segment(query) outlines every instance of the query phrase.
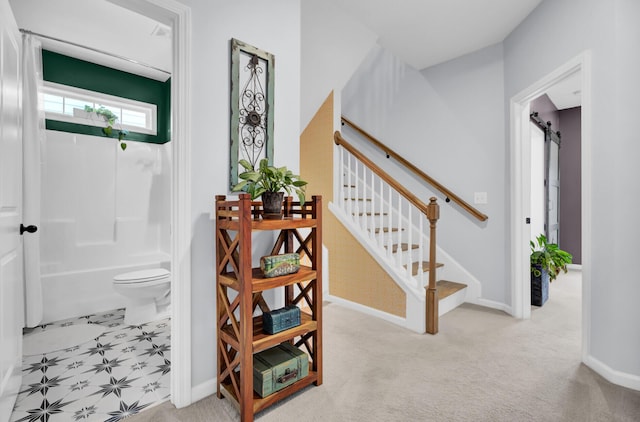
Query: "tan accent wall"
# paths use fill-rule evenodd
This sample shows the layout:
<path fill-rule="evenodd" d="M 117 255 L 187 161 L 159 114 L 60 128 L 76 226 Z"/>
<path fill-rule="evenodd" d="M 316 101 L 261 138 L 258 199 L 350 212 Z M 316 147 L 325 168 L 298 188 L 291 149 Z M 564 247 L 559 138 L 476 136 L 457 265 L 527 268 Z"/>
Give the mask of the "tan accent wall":
<path fill-rule="evenodd" d="M 301 177 L 309 183 L 306 195 L 321 194 L 323 198 L 323 241 L 328 250 L 329 268 L 330 294 L 357 303 L 404 318 L 406 314 L 406 296 L 404 292 L 327 208 L 333 197 L 333 93 L 331 93 L 301 135 L 300 148 L 301 154 L 300 161 Z"/>

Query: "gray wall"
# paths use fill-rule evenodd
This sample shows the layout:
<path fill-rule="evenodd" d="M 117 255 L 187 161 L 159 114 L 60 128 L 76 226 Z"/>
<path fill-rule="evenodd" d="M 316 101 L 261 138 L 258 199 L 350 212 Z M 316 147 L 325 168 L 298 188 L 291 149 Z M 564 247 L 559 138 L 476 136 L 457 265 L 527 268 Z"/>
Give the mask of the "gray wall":
<path fill-rule="evenodd" d="M 510 287 L 508 272 L 504 257 L 509 255 L 505 241 L 507 226 L 506 169 L 504 165 L 506 143 L 504 133 L 505 124 L 503 58 L 502 44 L 498 44 L 419 72 L 384 50 L 377 48 L 368 56 L 342 92 L 342 113 L 468 202 L 473 204 L 474 192 L 487 192 L 488 204 L 475 206 L 490 217 L 486 223 L 480 223 L 452 203 L 446 204 L 442 196 L 438 194 L 442 217 L 438 222 L 438 244 L 477 278 L 482 284 L 482 298 L 503 304 L 510 302 Z M 414 179 L 403 177 L 401 170 L 378 152 L 378 163 L 425 201 L 434 194 Z"/>
<path fill-rule="evenodd" d="M 531 101 L 530 108 L 531 112 L 538 112 L 541 119 L 545 122 L 551 122 L 551 127 L 553 131 L 560 131 L 560 119 L 557 107 L 556 107 L 547 94 L 544 94 L 539 97 Z"/>
<path fill-rule="evenodd" d="M 489 204 L 479 208 L 491 218 L 485 226 L 471 222 L 450 206 L 443 207 L 439 242 L 483 283 L 483 297 L 510 304 L 510 155 L 508 109 L 510 99 L 586 50 L 592 54 L 592 119 L 588 123 L 592 130 L 591 150 L 584 153 L 591 159 L 585 163 L 591 174 L 590 189 L 582 202 L 592 217 L 585 230 L 591 235 L 589 254 L 594 262 L 583 263 L 585 278 L 591 279 L 590 327 L 586 360 L 591 366 L 619 377 L 618 381 L 640 384 L 640 333 L 637 328 L 640 312 L 637 302 L 640 292 L 635 266 L 636 246 L 640 231 L 634 217 L 640 205 L 640 198 L 635 194 L 640 174 L 637 158 L 640 154 L 640 145 L 635 134 L 636 113 L 640 106 L 640 80 L 637 76 L 640 60 L 637 47 L 640 43 L 640 2 L 632 0 L 545 0 L 501 44 L 422 71 L 423 83 L 416 77 L 415 70 L 381 53 L 365 60 L 371 67 L 361 68 L 343 91 L 343 112 L 355 121 L 466 199 L 472 200 L 474 191 L 488 191 Z"/>
<path fill-rule="evenodd" d="M 585 50 L 590 50 L 592 55 L 592 116 L 588 123 L 592 130 L 591 150 L 585 153 L 592 159 L 581 164 L 589 167 L 591 177 L 590 190 L 583 200 L 591 215 L 591 220 L 585 228 L 591 235 L 589 254 L 593 262 L 582 262 L 586 277 L 591 279 L 590 328 L 586 361 L 592 366 L 608 370 L 609 375 L 619 373 L 620 380 L 640 386 L 640 333 L 636 324 L 640 319 L 640 308 L 637 303 L 640 293 L 636 265 L 637 240 L 640 234 L 635 215 L 640 205 L 640 198 L 636 194 L 640 171 L 637 160 L 640 155 L 640 144 L 637 140 L 636 113 L 640 106 L 640 80 L 637 76 L 640 60 L 637 48 L 640 38 L 640 2 L 632 0 L 546 0 L 504 41 L 505 73 L 505 102 Z"/>
<path fill-rule="evenodd" d="M 210 216 L 214 209 L 214 195 L 228 193 L 229 144 L 230 38 L 236 38 L 275 55 L 274 132 L 275 145 L 274 160 L 277 166 L 285 165 L 297 172 L 299 165 L 300 106 L 300 0 L 272 0 L 268 2 L 257 0 L 226 1 L 220 0 L 179 0 L 192 8 L 192 152 L 192 296 L 192 385 L 197 386 L 212 381 L 216 374 L 216 344 L 215 243 L 214 223 Z M 249 15 L 261 18 L 247 20 Z"/>

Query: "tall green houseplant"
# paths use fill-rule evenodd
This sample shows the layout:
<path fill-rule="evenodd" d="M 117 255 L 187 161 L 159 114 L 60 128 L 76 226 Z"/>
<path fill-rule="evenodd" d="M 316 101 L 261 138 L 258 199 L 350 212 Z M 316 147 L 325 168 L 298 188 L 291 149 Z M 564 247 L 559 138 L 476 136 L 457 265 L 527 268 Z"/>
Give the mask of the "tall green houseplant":
<path fill-rule="evenodd" d="M 530 257 L 531 277 L 531 297 L 532 305 L 538 306 L 542 306 L 548 298 L 549 283 L 556 279 L 560 271 L 567 272 L 567 265 L 572 263 L 572 254 L 560 249 L 557 244 L 548 242 L 547 237 L 540 233 L 535 242 L 530 240 L 531 253 Z"/>

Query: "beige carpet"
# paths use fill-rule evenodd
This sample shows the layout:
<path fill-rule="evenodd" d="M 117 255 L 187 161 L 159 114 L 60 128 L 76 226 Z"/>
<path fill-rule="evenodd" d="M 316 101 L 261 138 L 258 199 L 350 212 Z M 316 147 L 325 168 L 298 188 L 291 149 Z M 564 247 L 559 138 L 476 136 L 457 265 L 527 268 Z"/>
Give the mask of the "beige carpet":
<path fill-rule="evenodd" d="M 549 301 L 541 308 L 533 307 L 532 319 L 527 321 L 516 320 L 501 312 L 471 305 L 464 305 L 441 317 L 440 334 L 435 336 L 415 334 L 388 323 L 333 304 L 325 305 L 324 349 L 325 353 L 324 385 L 318 387 L 312 386 L 281 403 L 258 414 L 256 420 L 263 422 L 304 421 L 612 421 L 640 421 L 640 392 L 612 385 L 580 363 L 580 272 L 570 272 L 552 283 Z M 225 400 L 219 400 L 214 394 L 186 408 L 177 410 L 167 402 L 128 419 L 132 422 L 214 421 L 218 422 L 239 421 L 238 412 Z"/>

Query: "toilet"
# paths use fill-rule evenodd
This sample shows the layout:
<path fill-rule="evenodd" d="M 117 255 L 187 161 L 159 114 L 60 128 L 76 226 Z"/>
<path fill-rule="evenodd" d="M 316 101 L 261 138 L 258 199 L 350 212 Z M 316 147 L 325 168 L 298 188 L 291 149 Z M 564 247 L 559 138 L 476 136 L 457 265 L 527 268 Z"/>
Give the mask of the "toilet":
<path fill-rule="evenodd" d="M 170 293 L 171 275 L 169 271 L 163 268 L 154 268 L 120 274 L 114 277 L 113 282 L 114 290 L 125 297 L 126 305 L 124 322 L 128 325 L 140 325 L 152 321 L 169 317 L 170 311 Z"/>

